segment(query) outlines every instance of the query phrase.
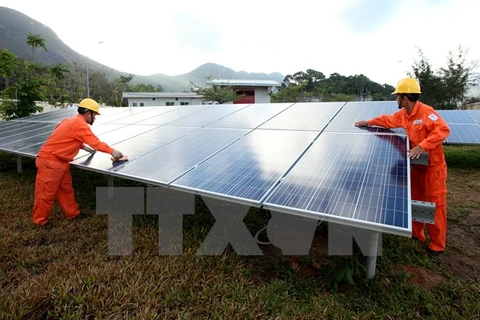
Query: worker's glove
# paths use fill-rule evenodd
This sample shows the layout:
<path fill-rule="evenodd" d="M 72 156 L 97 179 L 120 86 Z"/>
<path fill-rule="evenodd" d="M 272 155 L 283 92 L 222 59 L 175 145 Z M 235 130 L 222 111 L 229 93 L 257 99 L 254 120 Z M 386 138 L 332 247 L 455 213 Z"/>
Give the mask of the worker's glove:
<path fill-rule="evenodd" d="M 112 153 L 112 155 L 115 159 L 119 159 L 123 157 L 123 155 L 120 151 L 116 150 L 115 149 Z"/>
<path fill-rule="evenodd" d="M 83 146 L 82 148 L 84 148 L 82 149 L 88 152 L 93 154 L 94 152 L 95 154 L 96 150 L 88 146 L 84 145 Z"/>

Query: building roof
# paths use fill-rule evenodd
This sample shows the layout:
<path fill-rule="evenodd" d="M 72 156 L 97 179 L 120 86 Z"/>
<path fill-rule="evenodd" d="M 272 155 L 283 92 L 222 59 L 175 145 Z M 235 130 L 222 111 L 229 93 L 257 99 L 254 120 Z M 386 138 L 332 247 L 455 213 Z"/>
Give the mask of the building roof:
<path fill-rule="evenodd" d="M 262 87 L 278 87 L 282 85 L 278 82 L 273 80 L 259 80 L 237 79 L 211 79 L 213 80 L 208 80 L 206 83 L 210 85 L 223 86 L 241 86 Z"/>
<path fill-rule="evenodd" d="M 122 98 L 127 98 L 201 98 L 203 97 L 194 92 L 123 92 Z"/>

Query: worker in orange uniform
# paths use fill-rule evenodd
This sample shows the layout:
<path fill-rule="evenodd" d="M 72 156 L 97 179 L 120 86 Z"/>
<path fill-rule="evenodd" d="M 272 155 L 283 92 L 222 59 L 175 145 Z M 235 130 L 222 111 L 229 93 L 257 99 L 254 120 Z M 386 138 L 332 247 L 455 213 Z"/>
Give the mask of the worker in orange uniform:
<path fill-rule="evenodd" d="M 418 100 L 421 93 L 419 82 L 412 78 L 406 78 L 399 81 L 396 89 L 392 94 L 396 95 L 399 111 L 391 115 L 384 115 L 365 121 L 357 121 L 354 125 L 359 127 L 375 125 L 387 128 L 396 128 L 401 127 L 406 130 L 410 143 L 409 158 L 416 159 L 425 152 L 429 153 L 428 165 L 411 165 L 411 195 L 413 200 L 421 200 L 436 203 L 434 224 L 427 224 L 427 229 L 431 240 L 426 249 L 429 255 L 436 256 L 444 251 L 446 247 L 447 222 L 446 215 L 446 198 L 447 190 L 446 186 L 447 170 L 442 144 L 449 134 L 450 130 L 447 124 L 431 106 L 424 104 Z M 424 243 L 427 241 L 424 230 L 425 223 L 413 221 L 412 226 L 413 237 Z"/>
<path fill-rule="evenodd" d="M 36 161 L 37 172 L 35 184 L 35 189 L 33 215 L 33 220 L 36 225 L 44 226 L 49 224 L 49 218 L 55 197 L 67 219 L 81 218 L 83 217 L 75 200 L 70 169 L 70 163 L 77 154 L 81 148 L 92 153 L 96 150 L 110 154 L 116 159 L 122 158 L 123 154 L 119 151 L 112 148 L 98 139 L 91 130 L 89 125 L 94 123 L 96 115 L 100 115 L 98 103 L 92 99 L 88 98 L 81 101 L 78 107 L 78 115 L 60 122 L 37 154 Z"/>

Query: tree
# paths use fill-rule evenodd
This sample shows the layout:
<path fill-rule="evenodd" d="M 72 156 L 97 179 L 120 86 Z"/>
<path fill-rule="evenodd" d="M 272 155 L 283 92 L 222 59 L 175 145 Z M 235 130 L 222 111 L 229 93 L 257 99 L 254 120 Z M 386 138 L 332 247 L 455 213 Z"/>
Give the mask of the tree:
<path fill-rule="evenodd" d="M 47 50 L 46 45 L 44 39 L 38 35 L 30 33 L 29 33 L 27 37 L 27 45 L 31 46 L 32 48 L 32 60 L 34 60 L 34 52 L 35 48 L 42 47 L 46 52 Z"/>
<path fill-rule="evenodd" d="M 19 67 L 19 62 L 17 57 L 18 56 L 6 49 L 1 49 L 0 52 L 0 74 L 5 80 L 5 88 L 8 88 L 9 84 L 9 79 L 13 77 L 18 69 Z"/>
<path fill-rule="evenodd" d="M 201 87 L 197 89 L 196 94 L 203 96 L 204 99 L 210 101 L 216 101 L 220 104 L 223 104 L 227 102 L 234 101 L 241 99 L 245 96 L 243 95 L 239 95 L 236 90 L 234 90 L 232 86 L 214 86 L 210 87 Z"/>
<path fill-rule="evenodd" d="M 419 60 L 414 62 L 412 68 L 414 73 L 410 75 L 417 79 L 421 87 L 422 95 L 422 101 L 427 104 L 431 105 L 437 108 L 439 104 L 438 101 L 441 101 L 443 99 L 442 95 L 443 95 L 441 79 L 435 73 L 427 58 L 426 58 L 421 49 L 419 49 L 418 54 Z"/>
<path fill-rule="evenodd" d="M 53 64 L 49 69 L 49 76 L 47 80 L 46 91 L 49 100 L 48 100 L 51 105 L 55 105 L 59 101 L 63 102 L 68 99 L 68 96 L 65 83 L 66 76 L 70 71 L 66 65 L 60 64 Z"/>
<path fill-rule="evenodd" d="M 464 101 L 468 88 L 470 82 L 471 72 L 475 65 L 467 65 L 466 59 L 467 51 L 463 50 L 461 46 L 459 46 L 457 54 L 449 52 L 448 60 L 448 64 L 446 68 L 440 68 L 439 72 L 444 90 L 444 100 L 440 106 L 450 109 L 455 109 Z"/>
<path fill-rule="evenodd" d="M 465 99 L 469 84 L 472 84 L 472 71 L 475 69 L 476 65 L 472 63 L 467 63 L 466 58 L 467 52 L 460 46 L 457 53 L 449 52 L 446 68 L 441 68 L 435 72 L 420 48 L 419 51 L 419 60 L 414 62 L 412 67 L 413 73 L 410 75 L 416 78 L 420 84 L 422 93 L 421 100 L 437 109 L 456 109 Z"/>
<path fill-rule="evenodd" d="M 130 92 L 162 92 L 165 90 L 161 87 L 163 86 L 157 85 L 156 87 L 151 84 L 147 84 L 139 83 L 141 84 L 136 84 L 132 86 L 127 86 L 127 90 Z"/>
<path fill-rule="evenodd" d="M 122 106 L 122 95 L 125 90 L 127 87 L 127 83 L 131 81 L 132 80 L 134 76 L 130 74 L 131 75 L 125 76 L 122 75 L 114 81 L 115 84 L 113 88 L 113 92 L 112 101 L 109 102 L 113 105 L 113 106 L 118 107 Z"/>
<path fill-rule="evenodd" d="M 28 116 L 42 110 L 44 108 L 36 106 L 36 101 L 45 101 L 44 91 L 45 81 L 43 78 L 36 76 L 44 67 L 35 63 L 26 63 L 22 71 L 17 86 L 9 86 L 9 88 L 4 91 L 6 98 L 0 105 L 0 112 L 3 118 L 8 120 L 11 119 L 20 118 Z"/>

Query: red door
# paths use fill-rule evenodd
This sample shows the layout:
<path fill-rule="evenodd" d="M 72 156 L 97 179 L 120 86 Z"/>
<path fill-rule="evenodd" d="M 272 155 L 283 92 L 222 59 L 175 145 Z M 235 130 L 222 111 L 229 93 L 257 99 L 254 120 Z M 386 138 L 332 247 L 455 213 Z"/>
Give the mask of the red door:
<path fill-rule="evenodd" d="M 253 104 L 255 103 L 255 99 L 254 90 L 253 90 L 250 88 L 247 89 L 243 88 L 235 88 L 236 91 L 238 95 L 245 95 L 240 99 L 236 100 L 232 103 L 237 104 Z"/>

